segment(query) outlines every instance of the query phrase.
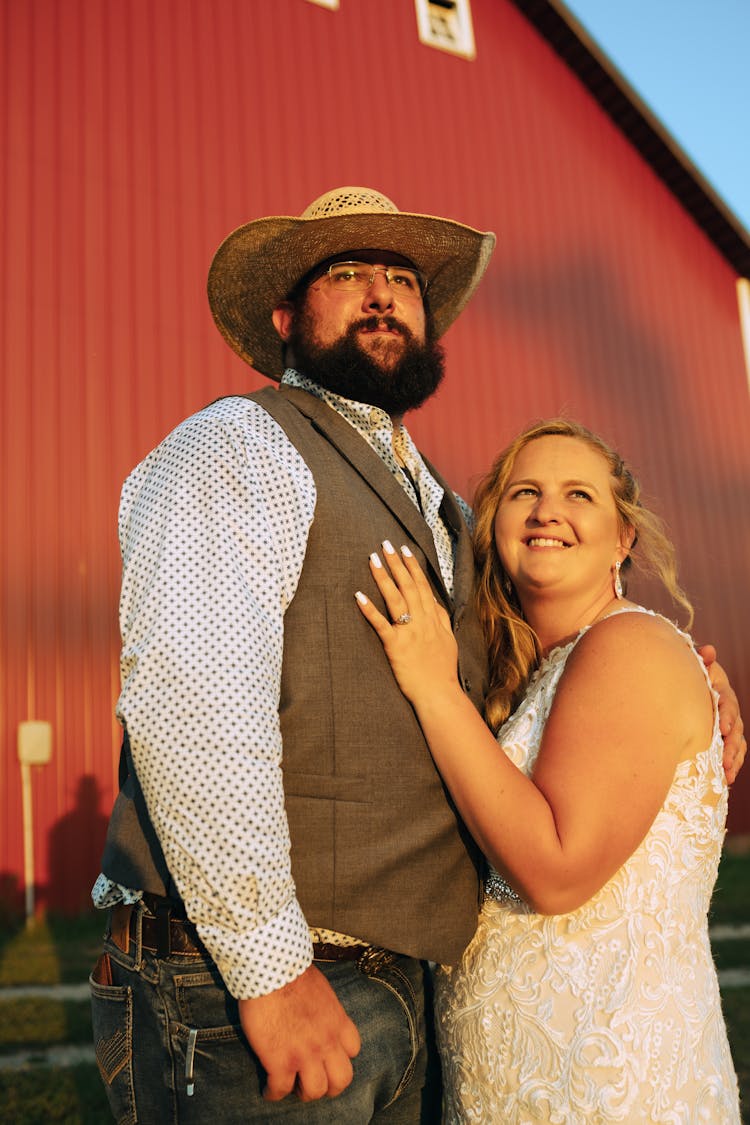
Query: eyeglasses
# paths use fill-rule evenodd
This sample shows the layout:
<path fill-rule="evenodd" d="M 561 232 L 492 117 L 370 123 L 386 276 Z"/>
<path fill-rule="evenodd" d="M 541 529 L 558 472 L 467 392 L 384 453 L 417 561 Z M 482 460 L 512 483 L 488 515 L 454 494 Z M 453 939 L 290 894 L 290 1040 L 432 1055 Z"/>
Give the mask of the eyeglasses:
<path fill-rule="evenodd" d="M 368 263 L 354 261 L 334 262 L 320 277 L 327 277 L 329 283 L 335 291 L 343 293 L 364 293 L 372 286 L 376 273 L 382 272 L 390 288 L 400 297 L 410 300 L 422 299 L 427 288 L 427 279 L 416 269 L 400 266 L 374 266 Z"/>

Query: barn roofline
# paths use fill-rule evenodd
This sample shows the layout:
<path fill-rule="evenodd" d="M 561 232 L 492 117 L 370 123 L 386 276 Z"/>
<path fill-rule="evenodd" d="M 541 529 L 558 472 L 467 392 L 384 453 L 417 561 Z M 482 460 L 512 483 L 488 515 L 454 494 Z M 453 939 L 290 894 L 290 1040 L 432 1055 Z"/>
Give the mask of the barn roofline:
<path fill-rule="evenodd" d="M 627 80 L 561 0 L 511 0 L 578 77 L 622 132 L 627 137 L 735 270 L 744 277 L 750 277 L 750 234 Z"/>

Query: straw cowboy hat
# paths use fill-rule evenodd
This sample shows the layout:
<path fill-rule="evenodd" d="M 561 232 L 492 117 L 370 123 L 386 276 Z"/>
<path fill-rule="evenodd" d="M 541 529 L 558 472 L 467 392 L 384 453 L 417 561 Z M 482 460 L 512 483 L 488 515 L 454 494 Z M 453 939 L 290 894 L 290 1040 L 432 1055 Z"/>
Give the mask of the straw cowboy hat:
<path fill-rule="evenodd" d="M 394 252 L 410 260 L 428 280 L 426 295 L 438 338 L 446 331 L 472 295 L 486 268 L 495 243 L 494 233 L 483 233 L 449 219 L 399 211 L 390 199 L 371 188 L 343 187 L 329 191 L 309 205 L 300 217 L 276 216 L 262 218 L 239 227 L 224 240 L 213 259 L 208 278 L 209 303 L 217 326 L 229 345 L 252 367 L 278 381 L 283 373 L 282 343 L 272 323 L 272 310 L 287 297 L 301 279 L 320 262 L 345 252 L 369 249 Z"/>

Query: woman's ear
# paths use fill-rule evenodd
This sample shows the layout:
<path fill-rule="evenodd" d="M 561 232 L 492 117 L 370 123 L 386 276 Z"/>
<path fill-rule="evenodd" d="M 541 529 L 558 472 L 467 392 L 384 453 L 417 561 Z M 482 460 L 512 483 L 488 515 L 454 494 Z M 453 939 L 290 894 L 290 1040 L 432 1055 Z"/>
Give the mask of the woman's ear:
<path fill-rule="evenodd" d="M 622 528 L 620 533 L 618 554 L 621 562 L 628 556 L 635 543 L 636 537 L 636 529 L 629 525 Z"/>

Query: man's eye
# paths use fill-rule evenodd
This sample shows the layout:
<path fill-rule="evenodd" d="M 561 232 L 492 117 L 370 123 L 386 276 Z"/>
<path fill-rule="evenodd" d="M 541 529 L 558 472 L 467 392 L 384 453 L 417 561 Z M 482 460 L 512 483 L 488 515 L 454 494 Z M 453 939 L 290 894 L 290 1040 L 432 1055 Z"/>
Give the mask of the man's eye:
<path fill-rule="evenodd" d="M 391 284 L 413 291 L 417 290 L 417 285 L 416 278 L 410 275 L 401 273 L 390 273 L 390 280 Z"/>

